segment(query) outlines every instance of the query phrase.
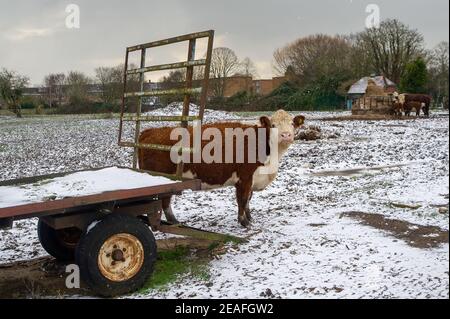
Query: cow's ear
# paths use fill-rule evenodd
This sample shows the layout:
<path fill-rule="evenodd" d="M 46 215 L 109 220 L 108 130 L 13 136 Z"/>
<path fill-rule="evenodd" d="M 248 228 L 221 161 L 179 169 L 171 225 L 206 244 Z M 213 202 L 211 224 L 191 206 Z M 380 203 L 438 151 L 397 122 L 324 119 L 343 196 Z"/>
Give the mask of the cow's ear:
<path fill-rule="evenodd" d="M 303 125 L 305 121 L 305 117 L 301 115 L 299 115 L 295 117 L 293 121 L 295 129 L 296 128 L 298 128 Z"/>
<path fill-rule="evenodd" d="M 271 123 L 270 119 L 266 116 L 261 116 L 259 120 L 262 127 L 269 128 L 271 127 Z"/>

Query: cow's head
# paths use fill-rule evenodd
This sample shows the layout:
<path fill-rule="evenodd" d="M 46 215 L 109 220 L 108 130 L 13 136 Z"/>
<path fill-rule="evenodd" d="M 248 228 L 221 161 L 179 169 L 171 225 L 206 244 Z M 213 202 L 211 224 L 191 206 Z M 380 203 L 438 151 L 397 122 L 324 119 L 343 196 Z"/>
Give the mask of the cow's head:
<path fill-rule="evenodd" d="M 399 94 L 398 92 L 394 92 L 393 94 L 393 98 L 394 102 L 400 103 L 402 106 L 405 102 L 405 94 Z"/>
<path fill-rule="evenodd" d="M 260 117 L 260 122 L 263 127 L 270 128 L 276 128 L 278 132 L 278 142 L 279 146 L 286 147 L 290 146 L 294 142 L 295 130 L 302 126 L 304 124 L 305 118 L 304 116 L 300 115 L 294 117 L 285 111 L 283 110 L 279 110 L 270 117 L 264 116 Z"/>

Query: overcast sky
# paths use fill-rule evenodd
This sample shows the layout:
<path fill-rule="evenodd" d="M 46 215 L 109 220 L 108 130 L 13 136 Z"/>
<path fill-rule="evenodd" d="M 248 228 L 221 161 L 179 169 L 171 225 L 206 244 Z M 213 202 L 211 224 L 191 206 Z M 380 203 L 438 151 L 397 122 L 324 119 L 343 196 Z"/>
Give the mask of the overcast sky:
<path fill-rule="evenodd" d="M 364 30 L 367 14 L 366 5 L 373 3 L 380 7 L 381 19 L 396 18 L 418 30 L 423 34 L 429 48 L 449 38 L 449 0 L 231 0 L 128 0 L 77 0 L 67 1 L 45 0 L 0 0 L 0 67 L 10 68 L 29 76 L 32 84 L 41 84 L 45 75 L 51 72 L 66 72 L 70 70 L 79 70 L 93 76 L 95 67 L 116 65 L 123 62 L 125 47 L 141 43 L 197 31 L 212 29 L 216 31 L 215 47 L 224 46 L 232 48 L 240 58 L 249 57 L 256 63 L 260 78 L 272 77 L 272 56 L 275 49 L 300 37 L 316 33 L 337 34 L 347 34 Z M 177 62 L 186 58 L 187 47 L 179 45 L 170 50 L 157 49 L 149 55 L 151 63 Z M 67 29 L 65 22 L 67 15 L 65 8 L 72 3 L 80 7 L 80 29 Z M 151 78 L 158 78 L 160 74 L 156 74 Z"/>

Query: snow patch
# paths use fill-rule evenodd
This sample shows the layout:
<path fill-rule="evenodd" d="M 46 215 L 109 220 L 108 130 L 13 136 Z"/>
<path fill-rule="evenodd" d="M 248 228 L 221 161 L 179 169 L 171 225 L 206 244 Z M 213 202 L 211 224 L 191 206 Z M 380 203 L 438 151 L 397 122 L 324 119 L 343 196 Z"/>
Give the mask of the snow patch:
<path fill-rule="evenodd" d="M 100 220 L 95 220 L 97 221 L 94 221 L 90 224 L 89 225 L 87 228 L 86 233 L 88 234 L 99 222 L 100 224 Z"/>

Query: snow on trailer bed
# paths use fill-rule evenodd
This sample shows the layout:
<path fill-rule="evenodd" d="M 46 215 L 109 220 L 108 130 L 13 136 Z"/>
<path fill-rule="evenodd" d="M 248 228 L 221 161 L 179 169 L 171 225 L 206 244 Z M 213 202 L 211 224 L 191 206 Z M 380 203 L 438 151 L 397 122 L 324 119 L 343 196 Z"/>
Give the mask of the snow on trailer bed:
<path fill-rule="evenodd" d="M 195 188 L 196 181 L 183 182 L 127 168 L 115 167 L 107 167 L 107 168 L 88 170 L 21 179 L 0 182 L 0 217 L 12 217 L 31 213 L 36 214 L 45 210 L 61 209 L 106 201 L 134 198 L 155 195 L 162 193 L 175 192 L 189 188 Z"/>

